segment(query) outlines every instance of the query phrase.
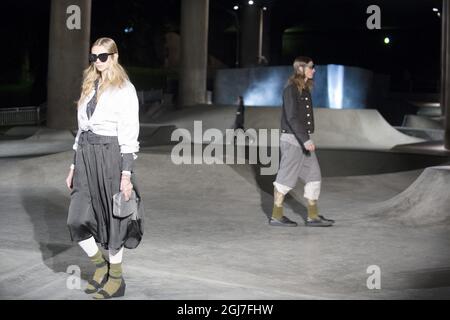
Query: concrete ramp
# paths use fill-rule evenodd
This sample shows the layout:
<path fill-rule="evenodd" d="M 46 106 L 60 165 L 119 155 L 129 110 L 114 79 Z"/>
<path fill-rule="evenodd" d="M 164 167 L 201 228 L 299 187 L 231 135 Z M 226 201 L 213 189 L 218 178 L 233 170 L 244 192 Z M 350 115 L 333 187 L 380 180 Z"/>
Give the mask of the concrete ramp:
<path fill-rule="evenodd" d="M 389 200 L 378 204 L 371 208 L 369 213 L 372 217 L 397 223 L 408 226 L 441 226 L 450 227 L 450 193 L 449 189 L 450 183 L 450 166 L 437 166 L 426 168 L 423 172 L 406 190 Z"/>
<path fill-rule="evenodd" d="M 317 127 L 316 125 L 316 132 L 313 136 L 319 146 L 323 148 L 346 149 L 390 149 L 397 145 L 416 143 L 425 141 L 424 140 L 406 135 L 393 128 L 381 115 L 377 110 L 371 109 L 347 109 L 343 110 L 325 109 L 315 109 Z"/>
<path fill-rule="evenodd" d="M 320 108 L 314 109 L 316 126 L 316 132 L 311 136 L 319 148 L 336 149 L 381 150 L 388 150 L 397 145 L 422 142 L 425 140 L 406 135 L 393 128 L 380 114 L 377 110 L 367 109 L 345 109 L 341 110 Z M 203 131 L 209 128 L 216 128 L 223 132 L 234 123 L 236 107 L 230 106 L 208 106 L 193 107 L 171 113 L 159 120 L 163 123 L 172 124 L 179 128 L 186 128 L 192 135 L 195 120 L 202 121 L 202 127 Z M 268 107 L 247 107 L 245 114 L 245 128 L 264 129 L 276 129 L 280 128 L 281 109 Z M 192 136 L 193 141 L 200 144 L 200 141 L 195 141 Z"/>
<path fill-rule="evenodd" d="M 431 117 L 416 115 L 406 115 L 403 122 L 402 126 L 405 127 L 415 128 L 420 129 L 430 129 L 443 130 L 444 128 L 444 118 L 442 117 Z"/>
<path fill-rule="evenodd" d="M 156 120 L 158 124 L 174 125 L 178 128 L 185 128 L 192 132 L 194 127 L 194 121 L 202 121 L 203 130 L 210 128 L 216 128 L 223 131 L 232 127 L 235 119 L 236 107 L 230 106 L 199 105 L 197 106 L 188 107 L 165 114 Z"/>
<path fill-rule="evenodd" d="M 24 138 L 32 136 L 34 134 L 39 131 L 40 127 L 38 126 L 17 126 L 11 128 L 4 133 L 4 136 L 11 137 Z"/>
<path fill-rule="evenodd" d="M 48 154 L 71 150 L 74 142 L 74 135 L 68 130 L 58 130 L 54 129 L 40 128 L 31 136 L 27 138 L 18 140 L 14 140 L 0 141 L 0 157 L 16 157 Z"/>

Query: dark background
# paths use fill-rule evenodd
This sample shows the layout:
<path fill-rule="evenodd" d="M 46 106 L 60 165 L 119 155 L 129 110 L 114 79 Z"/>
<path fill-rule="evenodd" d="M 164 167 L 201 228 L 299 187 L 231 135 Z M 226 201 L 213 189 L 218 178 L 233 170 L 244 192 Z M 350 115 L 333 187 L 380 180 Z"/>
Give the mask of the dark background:
<path fill-rule="evenodd" d="M 267 5 L 270 23 L 269 41 L 270 49 L 268 57 L 269 65 L 290 65 L 295 56 L 304 55 L 313 57 L 316 64 L 339 64 L 362 67 L 390 76 L 390 89 L 394 92 L 439 93 L 441 20 L 432 9 L 436 7 L 441 11 L 441 0 L 435 0 L 273 0 L 269 1 L 255 1 L 257 5 Z M 166 88 L 168 78 L 177 72 L 176 65 L 167 66 L 165 59 L 167 52 L 165 36 L 169 31 L 179 35 L 180 0 L 92 0 L 91 42 L 102 35 L 115 39 L 119 47 L 121 61 L 128 70 L 138 89 Z M 10 107 L 42 104 L 46 99 L 46 88 L 50 0 L 26 1 L 15 1 L 8 0 L 0 2 L 0 34 L 2 39 L 0 89 L 0 107 Z M 232 8 L 243 1 L 210 0 L 209 27 L 209 41 L 210 69 L 236 67 L 236 16 L 241 15 Z M 381 7 L 381 30 L 367 30 L 366 21 L 369 16 L 366 12 L 367 7 L 373 3 Z M 392 41 L 387 45 L 382 41 L 387 35 Z M 124 29 L 131 27 L 134 31 L 126 33 Z"/>

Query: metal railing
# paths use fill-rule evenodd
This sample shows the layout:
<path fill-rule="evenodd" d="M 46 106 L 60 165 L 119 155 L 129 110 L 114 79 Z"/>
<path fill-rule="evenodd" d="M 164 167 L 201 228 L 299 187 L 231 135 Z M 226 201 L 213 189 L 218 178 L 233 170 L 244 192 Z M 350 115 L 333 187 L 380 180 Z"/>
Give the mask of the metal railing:
<path fill-rule="evenodd" d="M 31 124 L 41 124 L 40 106 L 26 106 L 28 107 L 4 108 L 0 108 L 0 126 L 20 125 Z"/>

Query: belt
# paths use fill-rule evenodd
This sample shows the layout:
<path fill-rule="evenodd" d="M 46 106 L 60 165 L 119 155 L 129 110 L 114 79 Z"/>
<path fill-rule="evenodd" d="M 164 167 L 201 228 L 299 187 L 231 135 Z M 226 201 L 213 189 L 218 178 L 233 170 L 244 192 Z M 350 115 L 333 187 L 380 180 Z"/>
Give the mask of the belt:
<path fill-rule="evenodd" d="M 108 136 L 98 135 L 94 133 L 91 131 L 83 131 L 80 136 L 79 139 L 79 144 L 105 144 L 114 143 L 114 142 L 118 143 L 118 137 L 116 136 Z"/>

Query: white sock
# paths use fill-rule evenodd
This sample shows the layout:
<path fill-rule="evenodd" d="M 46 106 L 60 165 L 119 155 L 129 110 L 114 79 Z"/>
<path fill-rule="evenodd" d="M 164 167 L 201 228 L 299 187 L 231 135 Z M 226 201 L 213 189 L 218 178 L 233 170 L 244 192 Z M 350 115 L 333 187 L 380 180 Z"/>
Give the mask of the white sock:
<path fill-rule="evenodd" d="M 98 251 L 99 249 L 95 241 L 94 237 L 91 237 L 87 239 L 79 242 L 80 247 L 84 250 L 89 257 L 93 257 Z"/>
<path fill-rule="evenodd" d="M 109 262 L 112 264 L 117 264 L 122 262 L 123 252 L 124 247 L 121 247 L 121 249 L 117 251 L 118 250 L 109 250 Z"/>

